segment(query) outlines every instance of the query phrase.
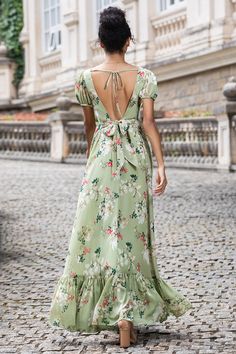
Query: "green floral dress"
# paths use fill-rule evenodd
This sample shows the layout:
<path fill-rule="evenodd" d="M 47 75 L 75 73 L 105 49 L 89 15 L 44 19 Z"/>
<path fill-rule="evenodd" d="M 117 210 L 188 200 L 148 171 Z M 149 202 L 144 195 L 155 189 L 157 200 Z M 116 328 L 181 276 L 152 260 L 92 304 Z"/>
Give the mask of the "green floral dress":
<path fill-rule="evenodd" d="M 164 321 L 171 314 L 177 317 L 182 315 L 191 308 L 190 301 L 164 281 L 159 275 L 155 250 L 155 232 L 154 228 L 152 174 L 153 170 L 151 148 L 142 128 L 139 114 L 142 98 L 151 98 L 155 100 L 157 96 L 157 83 L 155 74 L 146 68 L 138 67 L 136 85 L 123 118 L 119 121 L 112 120 L 98 97 L 93 83 L 90 69 L 80 70 L 76 81 L 75 92 L 79 105 L 93 107 L 96 121 L 96 127 L 79 193 L 77 208 L 63 274 L 59 278 L 55 287 L 50 310 L 49 321 L 50 325 L 69 330 L 91 333 L 106 329 L 115 329 L 120 319 L 132 320 L 134 325 L 149 325 Z"/>

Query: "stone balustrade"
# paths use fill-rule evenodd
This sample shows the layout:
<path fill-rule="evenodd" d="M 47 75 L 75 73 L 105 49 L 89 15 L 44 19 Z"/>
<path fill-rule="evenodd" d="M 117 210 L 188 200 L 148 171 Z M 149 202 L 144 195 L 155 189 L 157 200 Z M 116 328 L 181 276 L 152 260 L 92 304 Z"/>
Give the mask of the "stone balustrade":
<path fill-rule="evenodd" d="M 159 60 L 160 58 L 164 59 L 171 52 L 172 55 L 182 49 L 182 40 L 184 32 L 186 28 L 187 17 L 186 12 L 186 8 L 182 8 L 172 14 L 170 14 L 154 17 L 152 20 L 152 24 L 155 31 L 155 40 L 156 50 Z"/>
<path fill-rule="evenodd" d="M 227 99 L 226 104 L 226 113 L 218 117 L 208 117 L 155 119 L 161 136 L 166 165 L 174 167 L 195 168 L 202 168 L 236 170 L 236 79 L 231 77 L 229 81 L 224 87 L 223 93 Z M 0 122 L 0 157 L 43 160 L 48 160 L 58 162 L 65 162 L 86 163 L 86 151 L 87 145 L 82 114 L 71 112 L 72 101 L 63 94 L 57 100 L 58 111 L 51 114 L 46 122 L 32 122 L 28 123 L 14 122 Z"/>
<path fill-rule="evenodd" d="M 162 139 L 163 151 L 164 151 L 166 164 L 177 167 L 184 167 L 182 166 L 195 167 L 193 166 L 208 168 L 206 167 L 217 168 L 219 163 L 218 158 L 218 146 L 219 142 L 218 135 L 218 128 L 219 124 L 217 119 L 214 117 L 196 117 L 194 118 L 180 118 L 160 119 L 156 120 Z"/>
<path fill-rule="evenodd" d="M 38 122 L 0 122 L 0 158 L 18 158 L 38 160 L 46 160 L 50 159 L 50 150 L 51 132 L 51 128 L 48 123 Z"/>

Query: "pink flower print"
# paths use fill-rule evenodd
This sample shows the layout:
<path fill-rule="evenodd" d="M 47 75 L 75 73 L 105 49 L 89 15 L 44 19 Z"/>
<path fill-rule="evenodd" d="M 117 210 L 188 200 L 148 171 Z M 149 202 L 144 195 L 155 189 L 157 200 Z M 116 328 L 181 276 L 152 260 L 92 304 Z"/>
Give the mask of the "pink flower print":
<path fill-rule="evenodd" d="M 77 274 L 75 273 L 77 272 L 70 272 L 70 276 L 74 278 L 74 276 L 75 278 Z"/>
<path fill-rule="evenodd" d="M 106 231 L 107 234 L 111 235 L 113 232 L 112 228 L 110 226 Z"/>
<path fill-rule="evenodd" d="M 146 234 L 142 233 L 139 238 L 140 238 L 140 239 L 144 244 L 145 246 L 146 244 L 146 242 L 145 235 Z"/>
<path fill-rule="evenodd" d="M 147 192 L 145 190 L 143 194 L 144 198 L 145 200 L 147 197 Z"/>
<path fill-rule="evenodd" d="M 107 136 L 110 136 L 111 130 L 109 129 L 106 133 Z"/>
<path fill-rule="evenodd" d="M 81 300 L 82 305 L 83 304 L 87 304 L 88 302 L 88 298 L 84 298 L 86 299 Z"/>
<path fill-rule="evenodd" d="M 77 83 L 75 85 L 77 89 L 80 89 L 80 85 L 81 84 Z"/>
<path fill-rule="evenodd" d="M 103 301 L 101 306 L 104 307 L 106 307 L 109 303 L 109 301 L 107 297 L 103 300 Z"/>
<path fill-rule="evenodd" d="M 149 304 L 150 301 L 148 299 L 144 299 L 143 304 L 145 305 Z"/>
<path fill-rule="evenodd" d="M 109 269 L 109 265 L 107 261 L 106 262 L 106 263 L 104 267 L 105 269 Z"/>
<path fill-rule="evenodd" d="M 110 188 L 106 186 L 104 192 L 105 190 L 105 193 L 109 194 L 111 190 L 110 189 Z"/>
<path fill-rule="evenodd" d="M 143 231 L 139 237 L 139 238 L 144 244 L 145 247 L 147 243 L 145 236 L 145 234 Z"/>
<path fill-rule="evenodd" d="M 140 264 L 139 261 L 136 268 L 139 273 L 140 271 Z"/>
<path fill-rule="evenodd" d="M 121 139 L 119 138 L 118 137 L 115 141 L 115 142 L 117 145 L 121 145 Z"/>
<path fill-rule="evenodd" d="M 116 172 L 112 172 L 112 175 L 113 177 L 117 175 L 117 173 Z"/>
<path fill-rule="evenodd" d="M 140 237 L 140 238 L 143 242 L 145 239 L 144 235 L 143 233 Z"/>
<path fill-rule="evenodd" d="M 68 294 L 67 301 L 72 301 L 74 299 L 74 295 L 70 294 L 69 296 Z"/>
<path fill-rule="evenodd" d="M 118 233 L 117 236 L 118 239 L 123 239 L 123 237 L 121 233 Z"/>
<path fill-rule="evenodd" d="M 89 180 L 88 182 L 88 179 L 84 178 L 82 181 L 82 185 L 88 184 Z"/>
<path fill-rule="evenodd" d="M 108 162 L 107 161 L 107 166 L 112 167 L 113 164 L 111 160 Z"/>
<path fill-rule="evenodd" d="M 121 166 L 123 167 L 119 170 L 125 173 L 129 172 L 128 171 L 128 168 L 127 168 L 123 166 Z"/>
<path fill-rule="evenodd" d="M 135 155 L 133 154 L 135 154 L 135 149 L 131 149 L 131 154 Z"/>
<path fill-rule="evenodd" d="M 85 255 L 89 253 L 90 253 L 91 249 L 87 247 L 84 247 L 83 254 Z"/>
<path fill-rule="evenodd" d="M 140 71 L 139 74 L 142 78 L 144 75 L 144 71 Z"/>

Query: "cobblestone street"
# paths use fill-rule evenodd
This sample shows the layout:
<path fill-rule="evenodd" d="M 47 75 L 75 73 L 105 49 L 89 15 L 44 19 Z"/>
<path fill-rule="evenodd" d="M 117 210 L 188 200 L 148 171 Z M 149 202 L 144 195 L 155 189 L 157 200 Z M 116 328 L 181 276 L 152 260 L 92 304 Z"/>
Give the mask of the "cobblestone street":
<path fill-rule="evenodd" d="M 103 331 L 96 335 L 84 335 L 51 328 L 47 322 L 50 303 L 56 280 L 62 273 L 77 203 L 78 193 L 85 165 L 61 164 L 6 160 L 1 160 L 0 179 L 0 211 L 1 251 L 0 298 L 1 314 L 0 353 L 51 353 L 86 353 L 90 354 L 107 353 L 148 353 L 197 354 L 236 353 L 235 262 L 234 264 L 236 223 L 236 173 L 167 169 L 167 177 L 169 183 L 165 195 L 155 198 L 155 221 L 158 262 L 161 276 L 188 297 L 193 305 L 193 309 L 178 319 L 171 317 L 161 324 L 138 328 L 138 343 L 126 349 L 119 348 L 118 332 Z"/>

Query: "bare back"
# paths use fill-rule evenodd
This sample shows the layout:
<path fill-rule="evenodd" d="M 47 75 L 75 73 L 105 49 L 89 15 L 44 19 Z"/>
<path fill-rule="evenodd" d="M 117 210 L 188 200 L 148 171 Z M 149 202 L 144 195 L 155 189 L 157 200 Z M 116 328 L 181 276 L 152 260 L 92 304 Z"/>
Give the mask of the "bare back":
<path fill-rule="evenodd" d="M 123 118 L 125 114 L 130 101 L 133 95 L 136 86 L 138 74 L 138 68 L 129 68 L 121 70 L 115 71 L 106 69 L 94 68 L 90 70 L 92 82 L 95 90 L 102 104 L 112 120 L 118 120 Z"/>

